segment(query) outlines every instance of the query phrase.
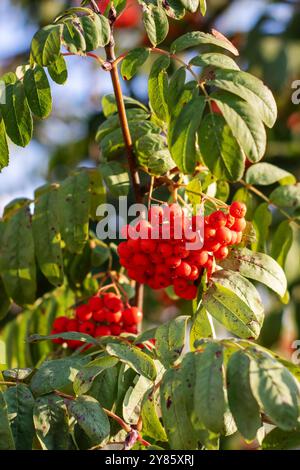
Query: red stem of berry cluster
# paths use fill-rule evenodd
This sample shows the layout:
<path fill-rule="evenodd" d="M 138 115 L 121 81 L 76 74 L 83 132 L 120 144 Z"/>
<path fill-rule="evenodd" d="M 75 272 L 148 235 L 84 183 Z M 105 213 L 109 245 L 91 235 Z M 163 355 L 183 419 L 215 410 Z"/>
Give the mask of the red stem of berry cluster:
<path fill-rule="evenodd" d="M 143 203 L 143 196 L 140 185 L 140 179 L 133 150 L 133 144 L 128 122 L 126 112 L 123 95 L 121 87 L 119 74 L 117 66 L 114 62 L 116 58 L 114 48 L 114 40 L 112 35 L 111 37 L 111 41 L 105 48 L 107 62 L 111 63 L 110 71 L 114 92 L 118 110 L 120 122 L 126 149 L 130 174 L 132 181 L 136 203 Z M 135 302 L 137 307 L 142 311 L 143 307 L 143 298 L 144 292 L 142 284 L 136 284 L 136 295 Z"/>

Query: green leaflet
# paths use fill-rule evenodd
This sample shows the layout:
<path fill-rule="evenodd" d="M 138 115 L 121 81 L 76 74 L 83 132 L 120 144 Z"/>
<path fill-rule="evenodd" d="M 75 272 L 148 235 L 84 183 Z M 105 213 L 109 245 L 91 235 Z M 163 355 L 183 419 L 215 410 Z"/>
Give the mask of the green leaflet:
<path fill-rule="evenodd" d="M 159 119 L 164 122 L 167 120 L 168 114 L 167 95 L 168 97 L 168 76 L 166 71 L 170 64 L 170 58 L 167 56 L 160 56 L 154 63 L 151 70 L 149 77 L 148 87 L 149 101 L 150 107 Z"/>
<path fill-rule="evenodd" d="M 91 220 L 95 221 L 99 220 L 96 214 L 98 206 L 106 202 L 106 191 L 100 171 L 97 169 L 88 169 L 86 171 L 89 177 L 90 191 L 90 216 Z"/>
<path fill-rule="evenodd" d="M 81 32 L 79 20 L 67 20 L 65 23 L 64 21 L 62 38 L 65 45 L 69 52 L 73 54 L 83 53 L 86 49 L 86 42 L 83 33 Z"/>
<path fill-rule="evenodd" d="M 258 162 L 263 156 L 266 149 L 266 133 L 263 123 L 257 117 L 256 111 L 245 101 L 229 93 L 224 92 L 222 93 L 213 93 L 210 98 L 217 104 L 223 115 L 234 136 L 247 157 L 252 162 Z"/>
<path fill-rule="evenodd" d="M 78 372 L 87 361 L 85 358 L 74 358 L 70 357 L 61 359 L 46 361 L 44 362 L 33 377 L 31 383 L 31 389 L 35 396 L 46 395 L 55 390 L 72 390 L 72 384 Z"/>
<path fill-rule="evenodd" d="M 300 183 L 293 185 L 289 185 L 281 186 L 277 188 L 272 192 L 270 196 L 270 200 L 275 204 L 281 207 L 285 207 L 290 208 L 295 210 L 300 207 Z"/>
<path fill-rule="evenodd" d="M 274 359 L 267 353 L 260 352 L 251 354 L 250 377 L 251 389 L 256 399 L 261 405 L 268 417 L 278 426 L 284 430 L 289 431 L 296 427 L 298 423 L 299 413 L 299 398 L 300 400 L 299 386 L 296 380 L 288 370 L 284 366 Z"/>
<path fill-rule="evenodd" d="M 59 55 L 55 61 L 48 66 L 48 70 L 49 74 L 53 81 L 57 83 L 58 84 L 62 85 L 66 82 L 68 77 L 68 73 L 64 56 L 60 55 Z"/>
<path fill-rule="evenodd" d="M 105 182 L 112 194 L 117 197 L 122 196 L 127 196 L 129 192 L 130 186 L 130 181 L 128 172 L 118 161 L 112 161 L 107 163 L 101 163 L 99 166 L 99 170 Z"/>
<path fill-rule="evenodd" d="M 4 397 L 4 396 L 0 389 L 0 450 L 15 450 L 15 445 L 12 433 L 10 426 L 8 415 L 8 411 L 7 404 Z"/>
<path fill-rule="evenodd" d="M 137 425 L 141 412 L 143 402 L 146 395 L 152 387 L 153 383 L 148 379 L 142 376 L 137 376 L 134 382 L 135 382 L 133 386 L 129 387 L 125 395 L 123 403 L 123 409 L 122 413 L 124 420 L 128 423 L 132 425 Z"/>
<path fill-rule="evenodd" d="M 232 250 L 229 258 L 220 263 L 224 268 L 239 272 L 243 276 L 255 280 L 264 284 L 274 291 L 283 298 L 287 288 L 287 283 L 285 275 L 278 263 L 269 256 L 261 253 L 256 253 L 251 251 L 246 248 L 241 249 L 236 249 Z"/>
<path fill-rule="evenodd" d="M 59 206 L 62 237 L 66 244 L 67 249 L 73 253 L 81 253 L 88 239 L 89 229 L 89 217 L 91 196 L 90 193 L 90 183 L 88 174 L 84 170 L 68 177 L 61 185 L 59 191 Z"/>
<path fill-rule="evenodd" d="M 250 440 L 250 441 L 255 439 L 258 430 L 262 425 L 260 414 L 259 406 L 252 393 L 250 385 L 250 361 L 248 356 L 239 350 L 230 357 L 227 368 L 227 388 L 229 405 L 239 431 L 245 439 Z"/>
<path fill-rule="evenodd" d="M 121 74 L 124 80 L 130 80 L 137 72 L 139 68 L 145 63 L 148 58 L 150 54 L 150 49 L 146 48 L 135 48 L 129 52 L 125 58 L 122 62 L 121 70 Z"/>
<path fill-rule="evenodd" d="M 39 118 L 46 118 L 51 113 L 52 107 L 52 102 L 50 86 L 48 80 L 47 76 L 44 70 L 41 66 L 37 66 L 33 69 L 28 69 L 25 74 L 24 79 L 24 87 L 27 100 L 33 114 Z"/>
<path fill-rule="evenodd" d="M 240 337 L 245 338 L 253 337 L 258 338 L 263 320 L 263 306 L 257 291 L 253 285 L 246 279 L 236 272 L 227 271 L 223 271 L 216 272 L 212 278 L 213 284 L 204 295 L 203 300 L 203 305 L 205 309 L 228 329 Z"/>
<path fill-rule="evenodd" d="M 127 344 L 123 343 L 111 343 L 107 345 L 107 350 L 108 354 L 118 357 L 121 361 L 127 364 L 134 370 L 138 373 L 151 380 L 155 380 L 157 374 L 155 365 L 152 359 L 138 348 L 132 345 Z"/>
<path fill-rule="evenodd" d="M 193 352 L 195 349 L 195 341 L 199 340 L 203 338 L 212 338 L 214 335 L 214 331 L 213 327 L 212 322 L 205 308 L 200 308 L 193 318 L 190 333 L 190 347 Z"/>
<path fill-rule="evenodd" d="M 176 18 L 177 20 L 182 19 L 185 15 L 186 12 L 180 0 L 168 0 L 168 7 L 165 11 L 168 16 L 172 18 Z"/>
<path fill-rule="evenodd" d="M 224 375 L 223 370 L 223 346 L 213 343 L 207 345 L 202 353 L 194 353 L 195 357 L 195 365 L 196 375 L 194 397 L 194 412 L 199 421 L 203 423 L 205 427 L 212 431 L 217 433 L 222 431 L 224 424 L 225 402 L 225 398 L 223 386 Z"/>
<path fill-rule="evenodd" d="M 279 265 L 283 268 L 285 267 L 285 262 L 293 242 L 293 230 L 288 220 L 284 220 L 278 227 L 273 237 L 272 241 L 271 250 L 271 254 L 272 258 L 276 260 Z"/>
<path fill-rule="evenodd" d="M 197 11 L 199 4 L 199 0 L 181 0 L 181 2 L 185 9 L 190 12 L 195 13 Z"/>
<path fill-rule="evenodd" d="M 0 111 L 0 171 L 9 164 L 9 152 L 6 135 L 6 130 L 4 122 Z"/>
<path fill-rule="evenodd" d="M 300 443 L 300 430 L 290 431 L 284 431 L 278 428 L 275 428 L 269 432 L 263 441 L 262 446 L 262 450 L 298 450 Z"/>
<path fill-rule="evenodd" d="M 79 20 L 80 24 L 85 41 L 85 46 L 86 44 L 85 51 L 88 52 L 92 51 L 96 49 L 97 49 L 99 42 L 99 35 L 97 27 L 93 17 L 91 16 L 83 16 L 79 18 Z"/>
<path fill-rule="evenodd" d="M 209 66 L 219 68 L 239 70 L 239 67 L 234 60 L 230 57 L 224 54 L 218 53 L 205 53 L 200 55 L 193 58 L 190 62 L 190 64 L 196 66 L 201 67 L 205 67 Z"/>
<path fill-rule="evenodd" d="M 170 79 L 168 88 L 167 99 L 168 109 L 169 115 L 174 115 L 174 108 L 176 109 L 181 96 L 185 85 L 186 75 L 186 71 L 185 67 L 181 67 L 175 71 L 172 75 Z"/>
<path fill-rule="evenodd" d="M 57 60 L 59 56 L 60 52 L 60 37 L 62 28 L 61 24 L 47 26 L 38 31 L 33 38 L 31 45 L 31 56 L 34 61 L 41 66 L 48 66 Z"/>
<path fill-rule="evenodd" d="M 153 439 L 157 441 L 167 441 L 167 436 L 165 430 L 162 425 L 159 419 L 158 414 L 158 410 L 156 406 L 157 398 L 150 393 L 148 397 L 144 401 L 141 411 L 141 415 L 143 424 L 143 431 L 144 435 L 148 436 Z"/>
<path fill-rule="evenodd" d="M 96 142 L 100 143 L 102 139 L 111 132 L 119 128 L 120 124 L 119 116 L 120 115 L 116 114 L 111 115 L 100 125 L 96 134 Z M 148 120 L 150 116 L 150 112 L 146 113 L 143 109 L 135 108 L 127 109 L 126 112 L 128 122 L 135 122 L 139 123 L 139 122 Z"/>
<path fill-rule="evenodd" d="M 61 237 L 59 223 L 60 217 L 58 201 L 58 189 L 56 186 L 41 194 L 36 200 L 34 214 L 32 223 L 36 258 L 40 268 L 45 277 L 54 285 L 58 286 L 62 285 L 64 279 L 63 266 L 63 258 L 61 244 Z"/>
<path fill-rule="evenodd" d="M 199 130 L 199 143 L 201 155 L 205 164 L 216 177 L 220 179 L 227 179 L 231 181 L 236 181 L 241 179 L 244 170 L 245 156 L 238 143 L 234 137 L 231 130 L 223 117 L 216 114 L 209 114 L 204 117 Z"/>
<path fill-rule="evenodd" d="M 205 33 L 197 31 L 189 32 L 178 38 L 171 44 L 171 53 L 177 53 L 188 48 L 197 46 L 211 44 L 220 47 L 229 51 L 234 55 L 239 55 L 238 51 L 232 43 L 220 33 L 219 34 L 216 30 L 212 30 L 213 34 Z"/>
<path fill-rule="evenodd" d="M 291 184 L 295 184 L 296 180 L 295 176 L 288 172 L 276 166 L 269 163 L 264 162 L 262 163 L 258 163 L 254 165 L 250 166 L 246 173 L 246 181 L 248 184 L 259 185 L 270 185 L 278 182 L 282 185 Z"/>
<path fill-rule="evenodd" d="M 104 356 L 97 358 L 89 363 L 83 368 L 78 372 L 75 378 L 73 386 L 76 395 L 81 395 L 86 393 L 92 387 L 94 379 L 101 373 L 105 370 L 115 366 L 118 362 L 118 359 L 111 356 Z"/>
<path fill-rule="evenodd" d="M 143 136 L 136 141 L 134 146 L 135 150 L 135 155 L 138 161 L 139 165 L 147 169 L 150 174 L 157 175 L 162 175 L 176 166 L 175 162 L 172 159 L 169 150 L 168 150 L 165 137 L 159 134 L 154 134 L 150 133 Z"/>
<path fill-rule="evenodd" d="M 53 394 L 49 394 L 42 397 L 38 397 L 35 404 L 33 418 L 36 431 L 39 440 L 42 446 L 43 450 L 69 450 L 70 440 L 67 411 L 63 399 Z"/>
<path fill-rule="evenodd" d="M 189 318 L 188 316 L 179 316 L 173 320 L 158 327 L 155 334 L 156 344 L 156 348 L 157 354 L 159 359 L 166 368 L 171 367 L 177 360 L 181 355 L 183 351 L 185 344 L 187 322 Z"/>
<path fill-rule="evenodd" d="M 107 45 L 109 43 L 110 39 L 110 25 L 108 19 L 103 15 L 98 15 L 96 14 L 93 19 L 95 23 L 98 33 L 98 42 L 97 47 L 103 47 Z M 117 5 L 115 2 L 115 6 L 117 10 Z"/>
<path fill-rule="evenodd" d="M 32 443 L 34 435 L 33 417 L 34 398 L 29 388 L 25 385 L 21 384 L 17 384 L 16 386 L 8 388 L 4 393 L 5 400 L 7 404 L 8 414 L 11 428 L 14 439 L 16 450 L 32 450 Z"/>
<path fill-rule="evenodd" d="M 205 98 L 200 96 L 193 99 L 184 106 L 178 116 L 170 123 L 168 140 L 169 138 L 169 146 L 172 157 L 180 170 L 185 173 L 193 173 L 197 160 L 196 139 L 197 135 L 197 131 L 201 123 L 202 117 L 206 103 Z"/>
<path fill-rule="evenodd" d="M 248 102 L 263 121 L 268 127 L 273 127 L 274 124 L 277 118 L 277 106 L 271 91 L 264 85 L 262 81 L 247 72 L 221 69 L 217 69 L 214 73 L 214 77 L 207 80 L 207 84 L 211 86 L 215 86 L 229 92 L 237 95 L 241 98 Z"/>
<path fill-rule="evenodd" d="M 8 312 L 11 305 L 11 301 L 6 292 L 5 287 L 1 278 L 0 279 L 0 319 L 1 321 L 5 317 Z"/>
<path fill-rule="evenodd" d="M 169 25 L 168 21 L 167 16 L 164 9 L 160 6 L 156 6 L 151 4 L 144 4 L 143 15 L 143 22 L 149 39 L 153 46 L 161 43 L 166 37 L 168 33 L 169 29 Z"/>
<path fill-rule="evenodd" d="M 2 237 L 1 256 L 1 264 L 0 268 L 4 285 L 7 293 L 17 304 L 22 305 L 34 303 L 36 292 L 36 271 L 34 247 L 33 237 L 29 211 L 27 207 L 23 207 L 16 212 L 5 224 L 5 230 Z"/>
<path fill-rule="evenodd" d="M 107 416 L 102 409 L 98 401 L 92 397 L 84 395 L 81 395 L 79 398 L 68 403 L 68 411 L 76 420 L 79 425 L 91 440 L 94 445 L 104 444 L 108 439 L 110 432 L 110 425 Z"/>
<path fill-rule="evenodd" d="M 6 100 L 5 104 L 0 105 L 0 108 L 5 125 L 6 133 L 15 144 L 24 147 L 28 145 L 32 137 L 33 128 L 32 117 L 25 94 L 23 83 L 19 81 L 17 83 L 6 85 Z"/>

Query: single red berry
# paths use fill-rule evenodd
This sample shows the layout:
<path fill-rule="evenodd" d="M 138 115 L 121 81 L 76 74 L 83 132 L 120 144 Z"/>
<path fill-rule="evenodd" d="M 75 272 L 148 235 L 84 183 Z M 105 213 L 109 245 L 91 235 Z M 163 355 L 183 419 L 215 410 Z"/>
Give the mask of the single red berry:
<path fill-rule="evenodd" d="M 119 323 L 121 321 L 122 317 L 122 312 L 120 311 L 116 312 L 108 311 L 106 315 L 106 321 L 110 323 Z"/>
<path fill-rule="evenodd" d="M 198 266 L 204 266 L 208 259 L 208 255 L 209 256 L 207 251 L 201 251 L 193 253 L 192 258 L 193 262 Z"/>
<path fill-rule="evenodd" d="M 91 335 L 92 336 L 94 335 L 95 329 L 95 324 L 89 321 L 85 321 L 87 322 L 83 322 L 79 327 L 79 332 Z"/>
<path fill-rule="evenodd" d="M 102 308 L 95 312 L 93 312 L 93 320 L 100 323 L 105 321 L 106 317 L 106 315 L 109 310 L 105 308 Z"/>
<path fill-rule="evenodd" d="M 238 218 L 240 219 L 236 219 L 234 224 L 231 229 L 237 232 L 243 232 L 245 229 L 247 224 L 245 219 L 243 218 Z"/>
<path fill-rule="evenodd" d="M 218 250 L 219 249 L 221 245 L 220 244 L 217 240 L 213 239 L 208 239 L 205 243 L 204 247 L 206 251 L 210 252 L 214 252 Z"/>
<path fill-rule="evenodd" d="M 90 298 L 88 303 L 89 309 L 93 312 L 100 310 L 103 306 L 103 299 L 98 296 L 94 296 Z"/>
<path fill-rule="evenodd" d="M 129 326 L 125 326 L 123 329 L 124 332 L 133 334 L 137 334 L 138 330 L 137 331 L 137 326 L 135 325 L 127 325 Z"/>
<path fill-rule="evenodd" d="M 155 286 L 157 286 L 153 289 L 160 289 L 168 287 L 170 284 L 171 286 L 171 280 L 170 278 L 163 275 L 156 275 L 154 279 Z"/>
<path fill-rule="evenodd" d="M 178 245 L 176 244 L 173 249 L 174 255 L 180 257 L 182 259 L 184 259 L 188 257 L 190 253 L 185 247 L 184 245 Z"/>
<path fill-rule="evenodd" d="M 136 307 L 129 307 L 123 311 L 123 320 L 126 325 L 131 325 L 141 323 L 143 316 L 142 312 Z"/>
<path fill-rule="evenodd" d="M 231 231 L 229 228 L 225 227 L 222 227 L 218 229 L 216 233 L 216 240 L 222 245 L 228 245 L 231 241 L 232 238 Z"/>
<path fill-rule="evenodd" d="M 66 326 L 66 331 L 71 332 L 77 332 L 78 330 L 79 325 L 77 320 L 75 319 L 69 319 Z"/>
<path fill-rule="evenodd" d="M 165 262 L 168 267 L 172 268 L 176 268 L 180 266 L 181 262 L 181 258 L 173 256 L 172 256 L 165 258 Z"/>
<path fill-rule="evenodd" d="M 235 201 L 231 204 L 230 209 L 230 213 L 233 217 L 238 218 L 244 218 L 246 214 L 247 210 L 247 206 L 243 203 L 241 202 Z"/>
<path fill-rule="evenodd" d="M 118 312 L 123 309 L 123 303 L 121 299 L 116 295 L 118 294 L 110 293 L 106 293 L 103 297 L 104 304 L 106 308 L 107 308 L 113 312 Z"/>
<path fill-rule="evenodd" d="M 130 258 L 121 258 L 120 256 L 119 260 L 120 264 L 126 268 L 127 269 L 131 267 L 132 263 Z"/>
<path fill-rule="evenodd" d="M 181 263 L 175 270 L 175 274 L 180 277 L 187 278 L 188 278 L 191 273 L 191 266 L 186 262 L 181 262 Z"/>
<path fill-rule="evenodd" d="M 198 266 L 192 265 L 191 268 L 191 272 L 189 276 L 188 275 L 188 279 L 191 281 L 194 281 L 198 279 L 199 275 L 199 271 L 197 267 Z"/>
<path fill-rule="evenodd" d="M 216 229 L 209 225 L 206 225 L 204 228 L 204 240 L 215 237 L 216 231 Z"/>
<path fill-rule="evenodd" d="M 218 251 L 214 253 L 215 257 L 220 260 L 227 258 L 229 251 L 227 247 L 226 246 L 222 246 Z"/>
<path fill-rule="evenodd" d="M 66 331 L 67 323 L 68 325 L 69 318 L 65 316 L 61 316 L 61 317 L 56 318 L 53 323 L 53 329 L 56 330 L 57 333 L 60 333 Z"/>
<path fill-rule="evenodd" d="M 111 333 L 111 334 L 115 336 L 119 336 L 121 334 L 121 330 L 122 330 L 120 325 L 118 324 L 112 324 L 110 325 Z"/>
<path fill-rule="evenodd" d="M 173 250 L 172 246 L 168 243 L 161 243 L 158 248 L 159 253 L 164 257 L 166 258 L 171 256 L 173 252 Z"/>
<path fill-rule="evenodd" d="M 101 325 L 97 327 L 94 334 L 95 337 L 110 336 L 112 333 L 110 327 L 109 327 L 105 325 Z"/>
<path fill-rule="evenodd" d="M 91 319 L 92 317 L 92 312 L 89 306 L 85 304 L 78 306 L 75 311 L 77 319 L 81 321 L 87 321 Z"/>
<path fill-rule="evenodd" d="M 220 210 L 213 213 L 209 216 L 209 223 L 214 227 L 212 228 L 217 228 L 215 229 L 222 227 L 226 225 L 227 219 L 226 215 L 221 211 Z"/>
<path fill-rule="evenodd" d="M 192 300 L 196 298 L 197 294 L 197 287 L 194 285 L 189 285 L 187 289 L 181 295 L 182 298 L 186 300 Z"/>
<path fill-rule="evenodd" d="M 141 244 L 140 245 L 141 249 L 143 252 L 148 254 L 156 252 L 157 244 L 155 240 L 147 239 L 149 240 L 141 240 Z"/>
<path fill-rule="evenodd" d="M 140 251 L 140 246 L 141 240 L 139 239 L 129 239 L 127 242 L 128 247 L 129 249 L 132 253 L 136 253 Z"/>
<path fill-rule="evenodd" d="M 183 292 L 187 289 L 189 285 L 187 280 L 183 278 L 178 278 L 174 280 L 174 291 L 176 295 L 181 296 L 182 292 Z"/>

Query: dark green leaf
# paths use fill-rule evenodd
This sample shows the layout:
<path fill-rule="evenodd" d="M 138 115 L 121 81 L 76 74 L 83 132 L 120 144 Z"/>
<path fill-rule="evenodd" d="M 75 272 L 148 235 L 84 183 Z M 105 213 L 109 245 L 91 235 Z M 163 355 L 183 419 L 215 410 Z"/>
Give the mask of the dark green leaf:
<path fill-rule="evenodd" d="M 102 107 L 105 117 L 107 117 L 113 114 L 117 113 L 118 110 L 116 100 L 114 95 L 110 94 L 109 95 L 105 95 L 102 99 Z M 130 97 L 124 96 L 124 101 L 126 108 L 141 108 L 147 113 L 149 112 L 148 108 L 140 102 Z"/>
<path fill-rule="evenodd" d="M 32 443 L 34 435 L 33 414 L 34 398 L 29 388 L 23 384 L 18 384 L 14 387 L 9 387 L 4 393 L 5 400 L 8 408 L 8 414 L 11 428 L 14 439 L 16 450 L 32 450 Z"/>
<path fill-rule="evenodd" d="M 280 224 L 275 233 L 272 240 L 271 253 L 272 259 L 273 257 L 282 268 L 286 267 L 285 266 L 286 260 L 287 257 L 293 242 L 293 230 L 288 220 L 285 220 Z"/>
<path fill-rule="evenodd" d="M 62 398 L 51 394 L 37 398 L 34 410 L 34 421 L 36 432 L 43 449 L 46 450 L 69 450 L 69 434 L 68 417 L 66 407 Z"/>
<path fill-rule="evenodd" d="M 92 16 L 81 16 L 79 19 L 80 24 L 83 36 L 84 36 L 85 42 L 85 51 L 88 52 L 92 51 L 98 48 L 99 40 L 99 35 L 97 27 L 95 22 Z"/>
<path fill-rule="evenodd" d="M 156 343 L 156 350 L 158 357 L 161 362 L 166 368 L 170 367 L 178 360 L 181 355 L 185 345 L 186 331 L 187 326 L 188 316 L 180 316 L 169 322 L 164 324 L 157 328 L 155 335 Z"/>
<path fill-rule="evenodd" d="M 201 123 L 202 117 L 206 103 L 204 98 L 199 96 L 186 104 L 182 109 L 177 118 L 173 121 L 171 121 L 169 132 L 169 146 L 172 157 L 180 170 L 185 173 L 193 173 L 196 165 L 197 159 L 196 141 L 197 131 Z"/>
<path fill-rule="evenodd" d="M 278 428 L 275 428 L 268 433 L 264 440 L 262 444 L 262 450 L 298 450 L 300 445 L 300 430 L 293 431 L 287 432 L 289 431 L 284 431 Z"/>
<path fill-rule="evenodd" d="M 275 204 L 281 207 L 285 207 L 293 209 L 296 209 L 300 207 L 300 183 L 293 185 L 289 185 L 281 186 L 277 188 L 272 192 L 270 196 L 270 200 Z"/>
<path fill-rule="evenodd" d="M 118 363 L 118 359 L 110 356 L 104 356 L 96 359 L 80 370 L 76 376 L 73 385 L 74 391 L 76 395 L 80 395 L 84 394 L 89 391 L 93 384 L 94 379 L 101 373 L 106 369 L 113 367 Z"/>
<path fill-rule="evenodd" d="M 239 54 L 237 50 L 233 44 L 226 38 L 219 33 L 213 29 L 213 34 L 205 33 L 198 31 L 189 32 L 175 40 L 171 45 L 171 53 L 177 53 L 185 49 L 201 45 L 208 45 L 206 44 L 214 45 L 220 47 L 229 51 L 233 54 L 237 56 Z"/>
<path fill-rule="evenodd" d="M 90 218 L 94 221 L 98 220 L 97 214 L 96 216 L 98 206 L 106 202 L 106 191 L 100 171 L 97 169 L 88 169 L 87 173 L 89 177 L 90 185 Z"/>
<path fill-rule="evenodd" d="M 143 136 L 135 142 L 135 154 L 139 164 L 143 167 L 146 168 L 149 173 L 155 175 L 162 175 L 176 166 L 175 162 L 172 159 L 169 150 L 168 150 L 165 137 L 159 134 L 154 134 L 150 133 Z"/>
<path fill-rule="evenodd" d="M 104 163 L 100 164 L 99 170 L 105 182 L 112 194 L 117 197 L 122 196 L 127 196 L 130 188 L 130 181 L 128 172 L 119 162 L 113 161 L 112 162 Z"/>
<path fill-rule="evenodd" d="M 7 404 L 4 398 L 3 394 L 0 388 L 0 450 L 15 450 L 15 445 L 12 433 L 9 422 Z"/>
<path fill-rule="evenodd" d="M 27 100 L 33 114 L 38 117 L 42 119 L 47 117 L 51 113 L 52 107 L 52 103 L 51 92 L 47 76 L 44 70 L 41 66 L 37 66 L 33 69 L 28 69 L 25 74 L 24 79 L 24 87 Z"/>
<path fill-rule="evenodd" d="M 118 114 L 113 114 L 108 117 L 99 127 L 95 138 L 97 142 L 101 142 L 102 139 L 111 132 L 119 128 L 120 126 L 120 120 Z M 148 120 L 150 116 L 150 112 L 146 113 L 144 110 L 137 108 L 133 108 L 131 109 L 127 109 L 126 112 L 128 122 L 139 122 Z"/>
<path fill-rule="evenodd" d="M 238 143 L 234 137 L 231 130 L 222 116 L 215 114 L 208 114 L 203 120 L 199 132 L 199 143 L 200 149 L 204 162 L 213 174 L 220 179 L 227 179 L 231 181 L 236 181 L 241 178 L 244 170 L 245 156 Z"/>
<path fill-rule="evenodd" d="M 229 405 L 239 431 L 245 439 L 250 440 L 250 441 L 255 439 L 258 430 L 262 425 L 260 414 L 259 406 L 252 393 L 250 385 L 250 361 L 247 355 L 240 351 L 236 351 L 230 358 L 227 368 L 227 388 Z"/>
<path fill-rule="evenodd" d="M 60 52 L 60 38 L 62 26 L 61 24 L 47 26 L 38 31 L 33 38 L 31 45 L 31 54 L 33 59 L 38 65 L 43 66 L 48 66 L 57 60 L 59 56 Z"/>
<path fill-rule="evenodd" d="M 33 231 L 36 257 L 40 268 L 45 277 L 55 286 L 62 285 L 64 277 L 63 268 L 63 258 L 61 244 L 61 237 L 59 224 L 60 216 L 58 202 L 58 189 L 55 185 L 36 199 L 33 221 Z"/>
<path fill-rule="evenodd" d="M 108 19 L 103 15 L 99 15 L 95 14 L 94 19 L 97 28 L 98 34 L 98 46 L 96 47 L 103 47 L 107 45 L 109 43 L 110 39 L 111 30 L 110 29 L 110 25 Z M 116 8 L 117 11 L 118 9 L 116 2 L 114 4 Z"/>
<path fill-rule="evenodd" d="M 152 359 L 138 348 L 132 345 L 123 343 L 111 343 L 107 345 L 107 351 L 110 355 L 118 357 L 121 361 L 126 363 L 138 373 L 142 375 L 151 380 L 155 380 L 156 376 L 156 368 L 154 363 Z"/>
<path fill-rule="evenodd" d="M 9 164 L 9 152 L 6 135 L 6 130 L 4 122 L 2 117 L 0 113 L 0 171 Z"/>
<path fill-rule="evenodd" d="M 168 114 L 167 96 L 168 84 L 168 76 L 166 71 L 170 64 L 170 58 L 163 55 L 156 60 L 153 65 L 149 77 L 148 90 L 150 107 L 158 118 L 163 121 L 166 121 Z"/>
<path fill-rule="evenodd" d="M 11 301 L 6 292 L 5 287 L 3 283 L 3 281 L 0 277 L 0 321 L 5 317 L 9 310 L 11 305 Z"/>
<path fill-rule="evenodd" d="M 69 52 L 73 54 L 79 54 L 86 51 L 86 44 L 84 36 L 79 27 L 79 23 L 76 21 L 69 20 L 64 23 L 63 28 L 63 41 L 65 45 Z"/>
<path fill-rule="evenodd" d="M 24 147 L 29 143 L 32 137 L 33 126 L 32 117 L 25 94 L 24 87 L 22 82 L 17 82 L 17 83 L 8 85 L 6 88 L 6 103 L 1 105 L 0 106 L 7 134 L 13 142 L 17 145 Z"/>
<path fill-rule="evenodd" d="M 259 205 L 254 214 L 253 221 L 253 225 L 255 229 L 256 233 L 256 241 L 251 244 L 251 248 L 255 251 L 261 252 L 265 252 L 266 248 L 266 243 L 268 239 L 269 231 L 272 221 L 272 214 L 269 208 L 269 203 L 263 203 Z"/>

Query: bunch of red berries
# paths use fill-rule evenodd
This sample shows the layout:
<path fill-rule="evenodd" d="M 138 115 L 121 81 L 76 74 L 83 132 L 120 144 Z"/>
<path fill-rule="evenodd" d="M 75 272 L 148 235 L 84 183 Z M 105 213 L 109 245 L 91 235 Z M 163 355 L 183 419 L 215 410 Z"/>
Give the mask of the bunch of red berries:
<path fill-rule="evenodd" d="M 129 226 L 123 227 L 122 234 L 127 240 L 119 244 L 118 251 L 121 265 L 127 269 L 130 278 L 140 283 L 149 285 L 153 289 L 166 288 L 173 285 L 176 295 L 187 300 L 195 299 L 197 292 L 197 284 L 206 269 L 208 279 L 216 268 L 216 260 L 225 259 L 229 253 L 229 247 L 240 243 L 246 226 L 245 216 L 247 209 L 244 203 L 234 201 L 226 213 L 220 210 L 214 212 L 204 218 L 204 233 L 202 239 L 201 248 L 194 248 L 197 244 L 197 239 L 202 238 L 197 229 L 197 216 L 188 217 L 178 204 L 168 205 L 167 218 L 165 214 L 164 206 L 154 206 L 149 210 L 148 220 L 142 220 L 133 228 Z M 182 238 L 174 237 L 180 224 L 184 228 L 189 229 L 181 231 Z M 163 236 L 166 232 L 170 234 L 168 240 Z"/>
<path fill-rule="evenodd" d="M 137 326 L 142 320 L 142 313 L 135 307 L 126 306 L 120 297 L 117 293 L 108 292 L 106 293 L 97 295 L 90 298 L 88 303 L 79 305 L 75 310 L 75 315 L 72 319 L 65 316 L 57 317 L 53 324 L 51 334 L 56 334 L 66 332 L 79 332 L 87 334 L 94 337 L 100 337 L 112 335 L 118 336 L 122 333 L 128 333 L 137 334 Z M 66 343 L 70 349 L 76 349 L 84 344 L 80 341 L 74 340 L 68 340 Z M 59 344 L 66 342 L 60 339 L 54 339 L 53 342 Z"/>

